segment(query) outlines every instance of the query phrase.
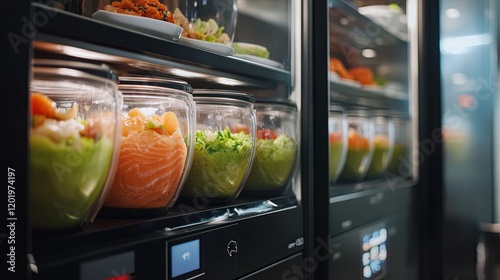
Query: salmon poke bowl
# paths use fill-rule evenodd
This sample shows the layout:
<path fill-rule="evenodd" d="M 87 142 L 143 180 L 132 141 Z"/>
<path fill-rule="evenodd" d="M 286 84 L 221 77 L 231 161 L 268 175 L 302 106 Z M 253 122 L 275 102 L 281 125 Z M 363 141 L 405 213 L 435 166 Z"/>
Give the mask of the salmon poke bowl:
<path fill-rule="evenodd" d="M 345 112 L 347 113 L 348 127 L 348 138 L 347 153 L 344 165 L 338 179 L 339 182 L 348 183 L 357 183 L 363 181 L 367 173 L 373 157 L 374 145 L 373 141 L 374 137 L 374 125 L 369 113 L 366 109 L 360 108 L 350 108 Z"/>
<path fill-rule="evenodd" d="M 194 140 L 195 107 L 192 95 L 192 87 L 186 82 L 158 77 L 124 76 L 119 78 L 120 82 L 119 89 L 123 95 L 123 108 L 121 116 L 122 130 L 120 138 L 120 147 L 115 175 L 101 211 L 100 216 L 122 218 L 133 218 L 157 216 L 165 214 L 173 205 L 178 197 L 191 165 Z"/>

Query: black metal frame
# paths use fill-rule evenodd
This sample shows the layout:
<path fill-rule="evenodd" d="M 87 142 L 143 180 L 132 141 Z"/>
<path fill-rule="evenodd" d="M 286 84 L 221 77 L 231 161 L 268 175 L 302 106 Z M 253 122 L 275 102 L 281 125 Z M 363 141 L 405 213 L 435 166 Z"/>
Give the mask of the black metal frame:
<path fill-rule="evenodd" d="M 31 251 L 28 208 L 29 191 L 26 187 L 28 183 L 28 160 L 27 140 L 28 136 L 28 102 L 26 93 L 28 89 L 30 70 L 29 62 L 32 54 L 30 37 L 36 32 L 35 26 L 29 26 L 30 14 L 30 1 L 17 1 L 10 3 L 7 7 L 7 12 L 2 22 L 2 28 L 4 32 L 3 47 L 2 79 L 4 88 L 4 100 L 2 104 L 2 116 L 5 120 L 2 126 L 5 132 L 5 141 L 2 158 L 4 172 L 8 172 L 9 168 L 15 169 L 15 179 L 13 183 L 15 194 L 15 207 L 12 211 L 14 216 L 7 216 L 10 214 L 7 209 L 8 194 L 6 186 L 0 195 L 4 206 L 0 216 L 3 224 L 15 223 L 15 229 L 10 230 L 3 226 L 1 232 L 7 234 L 2 236 L 1 259 L 5 265 L 4 258 L 12 259 L 6 255 L 14 251 L 15 255 L 15 273 L 10 271 L 5 266 L 0 273 L 2 279 L 21 279 L 29 277 L 26 269 L 27 259 L 27 253 Z M 8 243 L 7 235 L 15 237 L 15 243 Z M 11 221 L 7 220 L 8 217 L 17 219 Z"/>
<path fill-rule="evenodd" d="M 302 194 L 306 202 L 312 204 L 305 209 L 307 239 L 312 242 L 306 246 L 306 259 L 315 257 L 315 249 L 322 247 L 321 240 L 328 240 L 331 233 L 328 224 L 335 220 L 327 199 L 333 195 L 327 191 L 329 183 L 327 176 L 328 159 L 327 154 L 328 148 L 322 139 L 327 139 L 327 128 L 328 110 L 327 106 L 330 102 L 328 70 L 329 46 L 328 31 L 328 9 L 331 1 L 302 1 L 304 14 L 313 19 L 304 22 L 302 46 L 303 50 L 302 99 L 303 120 L 302 141 L 303 161 L 309 163 L 302 166 L 303 185 L 311 186 Z M 441 249 L 442 181 L 442 169 L 441 144 L 437 143 L 435 153 L 418 163 L 419 181 L 417 185 L 407 182 L 402 182 L 404 201 L 412 204 L 405 208 L 412 219 L 409 226 L 411 238 L 420 242 L 407 245 L 420 253 L 410 256 L 411 266 L 418 267 L 416 279 L 439 279 L 441 272 Z M 425 139 L 432 139 L 436 137 L 436 130 L 441 128 L 439 48 L 439 25 L 438 4 L 434 1 L 419 1 L 419 35 L 418 109 L 418 130 L 419 138 L 415 140 L 420 143 Z M 316 259 L 313 279 L 334 279 L 335 275 L 329 275 L 328 263 Z M 362 201 L 369 192 L 354 195 L 351 202 L 361 207 L 365 204 Z M 372 190 L 373 193 L 383 193 L 383 189 Z M 411 188 L 404 191 L 404 185 Z"/>
<path fill-rule="evenodd" d="M 306 240 L 310 241 L 306 247 L 304 263 L 304 271 L 313 279 L 328 279 L 329 262 L 314 255 L 318 248 L 323 248 L 325 243 L 328 244 L 329 231 L 328 227 L 329 215 L 329 192 L 328 187 L 329 183 L 328 156 L 328 115 L 330 102 L 329 97 L 328 58 L 329 51 L 328 8 L 328 1 L 310 1 L 304 0 L 302 4 L 303 13 L 302 62 L 302 74 L 303 86 L 301 90 L 302 94 L 302 150 L 302 184 L 308 186 L 303 193 L 304 200 L 310 204 L 305 210 L 305 225 Z"/>
<path fill-rule="evenodd" d="M 420 263 L 421 279 L 443 279 L 442 259 L 443 255 L 442 248 L 443 198 L 443 169 L 442 146 L 441 141 L 435 141 L 435 151 L 419 164 L 420 177 L 416 201 L 419 224 L 419 230 L 421 238 L 421 258 Z M 419 143 L 427 139 L 436 139 L 436 135 L 441 136 L 441 73 L 440 62 L 439 1 L 429 1 L 419 1 L 419 66 L 419 114 L 420 118 L 419 127 Z"/>

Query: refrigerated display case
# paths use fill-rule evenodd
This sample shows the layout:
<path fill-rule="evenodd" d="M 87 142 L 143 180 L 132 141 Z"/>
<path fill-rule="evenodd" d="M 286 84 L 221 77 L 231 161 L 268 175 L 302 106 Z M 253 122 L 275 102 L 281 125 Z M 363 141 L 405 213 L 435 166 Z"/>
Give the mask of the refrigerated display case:
<path fill-rule="evenodd" d="M 160 77 L 185 81 L 195 89 L 227 90 L 240 91 L 265 100 L 280 98 L 300 105 L 300 91 L 295 90 L 294 50 L 291 43 L 293 31 L 300 22 L 290 25 L 292 13 L 297 7 L 286 1 L 279 1 L 272 20 L 268 20 L 255 13 L 265 2 L 239 1 L 238 18 L 234 38 L 235 42 L 249 42 L 267 46 L 270 53 L 269 60 L 220 53 L 220 48 L 203 49 L 132 30 L 93 18 L 74 8 L 79 3 L 60 1 L 31 1 L 14 6 L 21 24 L 11 28 L 12 42 L 8 49 L 15 54 L 7 67 L 24 79 L 12 78 L 15 84 L 7 102 L 18 109 L 16 135 L 17 143 L 9 143 L 15 150 L 10 151 L 9 167 L 16 178 L 17 193 L 16 232 L 19 238 L 15 248 L 18 274 L 27 274 L 33 279 L 108 279 L 114 277 L 133 279 L 261 279 L 283 274 L 288 271 L 299 273 L 303 257 L 304 237 L 303 206 L 300 200 L 300 185 L 295 174 L 289 181 L 290 191 L 263 198 L 246 197 L 242 195 L 228 203 L 206 204 L 202 198 L 189 204 L 179 200 L 163 214 L 146 216 L 136 211 L 134 218 L 126 218 L 127 214 L 111 218 L 99 212 L 91 224 L 72 232 L 43 232 L 33 228 L 30 219 L 30 188 L 29 164 L 30 152 L 28 148 L 30 115 L 28 98 L 32 59 L 57 59 L 109 65 L 119 77 L 127 76 Z M 27 272 L 20 267 L 23 263 L 29 263 Z M 24 34 L 32 26 L 32 33 Z M 280 39 L 273 42 L 269 38 Z"/>
<path fill-rule="evenodd" d="M 305 30 L 311 40 L 304 44 L 303 80 L 308 81 L 302 91 L 313 92 L 312 97 L 302 101 L 308 120 L 302 129 L 313 131 L 313 145 L 308 147 L 312 152 L 307 161 L 328 162 L 328 123 L 320 120 L 328 119 L 329 106 L 342 106 L 351 118 L 347 156 L 343 178 L 342 173 L 337 181 L 329 183 L 327 166 L 315 164 L 311 172 L 301 176 L 314 176 L 314 188 L 309 190 L 314 213 L 325 213 L 322 218 L 306 216 L 314 226 L 316 240 L 307 247 L 317 248 L 322 245 L 319 237 L 329 241 L 331 257 L 327 262 L 319 263 L 316 276 L 320 279 L 418 279 L 420 271 L 418 245 L 408 240 L 418 240 L 419 220 L 416 215 L 418 188 L 421 166 L 415 160 L 419 139 L 420 113 L 418 79 L 418 54 L 420 7 L 416 1 L 406 1 L 394 3 L 390 1 L 339 1 L 312 2 L 306 9 L 313 18 Z M 402 133 L 407 152 L 399 157 L 397 170 L 393 172 L 386 170 L 377 178 L 368 178 L 364 176 L 374 151 L 372 115 L 381 110 L 387 115 L 399 119 L 399 124 L 403 126 Z M 383 12 L 395 13 L 380 21 L 376 16 Z M 366 132 L 360 131 L 361 125 Z"/>
<path fill-rule="evenodd" d="M 14 222 L 18 241 L 13 249 L 7 247 L 4 256 L 14 252 L 19 273 L 33 279 L 107 279 L 113 277 L 144 279 L 339 279 L 350 277 L 365 279 L 417 279 L 419 272 L 419 245 L 420 235 L 417 198 L 422 176 L 422 165 L 415 162 L 416 143 L 425 137 L 427 117 L 421 117 L 422 101 L 417 85 L 421 70 L 417 66 L 417 37 L 422 35 L 415 23 L 423 18 L 416 0 L 400 6 L 408 18 L 409 36 L 395 35 L 359 11 L 365 1 L 239 1 L 234 41 L 255 43 L 267 47 L 270 53 L 269 60 L 230 55 L 227 48 L 201 49 L 97 20 L 78 8 L 78 1 L 25 1 L 11 3 L 13 12 L 9 16 L 8 36 L 5 81 L 12 94 L 6 95 L 6 104 L 16 109 L 7 119 L 16 121 L 6 123 L 6 130 L 15 132 L 16 138 L 7 139 L 7 160 L 9 177 L 15 177 L 15 198 L 17 207 L 8 221 Z M 186 81 L 195 89 L 240 90 L 261 99 L 286 99 L 296 102 L 298 119 L 298 167 L 289 192 L 265 198 L 240 196 L 226 205 L 209 205 L 202 199 L 188 205 L 179 201 L 160 216 L 129 219 L 109 218 L 98 214 L 93 223 L 76 232 L 47 234 L 32 229 L 30 218 L 29 130 L 31 121 L 28 97 L 31 78 L 31 62 L 33 58 L 60 59 L 109 65 L 119 75 L 158 76 Z M 397 117 L 402 125 L 406 154 L 400 158 L 397 172 L 386 172 L 383 177 L 355 182 L 330 182 L 328 122 L 332 105 L 347 109 L 381 110 Z M 333 56 L 349 67 L 370 67 L 381 85 L 362 86 L 356 82 L 342 80 L 330 70 L 330 60 Z M 372 263 L 366 263 L 366 253 L 377 254 Z M 371 274 L 362 272 L 372 267 Z M 20 269 L 25 262 L 28 270 Z M 367 245 L 367 240 L 379 240 Z"/>

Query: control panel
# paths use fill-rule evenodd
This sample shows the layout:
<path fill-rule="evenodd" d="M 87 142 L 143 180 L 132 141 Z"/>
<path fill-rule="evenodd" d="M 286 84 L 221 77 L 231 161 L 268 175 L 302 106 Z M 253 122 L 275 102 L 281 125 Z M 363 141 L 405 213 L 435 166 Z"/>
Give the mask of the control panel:
<path fill-rule="evenodd" d="M 73 256 L 55 261 L 42 261 L 43 265 L 39 266 L 40 276 L 36 279 L 120 280 L 134 280 L 138 279 L 159 280 L 201 279 L 211 280 L 255 279 L 263 275 L 282 275 L 289 271 L 294 271 L 301 266 L 304 246 L 302 207 L 298 206 L 284 211 L 256 215 L 246 218 L 219 223 L 211 223 L 198 227 L 189 227 L 159 231 L 127 240 L 118 240 L 112 243 L 90 245 L 77 252 Z"/>
<path fill-rule="evenodd" d="M 409 212 L 403 212 L 385 217 L 339 235 L 331 237 L 330 242 L 332 261 L 330 265 L 330 275 L 332 280 L 351 279 L 370 280 L 389 279 L 415 279 L 417 274 L 407 267 L 414 253 L 411 249 L 414 246 L 409 246 L 405 241 L 412 236 L 409 230 Z"/>

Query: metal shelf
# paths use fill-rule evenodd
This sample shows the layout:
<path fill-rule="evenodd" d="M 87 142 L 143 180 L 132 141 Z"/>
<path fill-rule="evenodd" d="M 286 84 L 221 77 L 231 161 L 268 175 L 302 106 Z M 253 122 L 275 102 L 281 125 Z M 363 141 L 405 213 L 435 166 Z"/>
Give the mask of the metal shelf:
<path fill-rule="evenodd" d="M 417 184 L 410 178 L 406 178 L 398 176 L 394 174 L 390 174 L 390 176 L 388 175 L 384 178 L 365 181 L 357 183 L 341 184 L 335 184 L 334 186 L 330 186 L 330 196 L 329 203 L 335 203 L 352 199 L 373 195 L 382 192 L 388 191 L 392 191 L 403 188 L 410 187 Z"/>
<path fill-rule="evenodd" d="M 342 0 L 334 0 L 329 2 L 330 12 L 330 35 L 334 41 L 345 41 L 354 42 L 354 45 L 358 45 L 362 44 L 366 47 L 386 47 L 390 45 L 395 45 L 406 46 L 408 42 L 394 35 L 381 26 L 377 24 L 365 16 L 359 13 L 354 5 Z"/>
<path fill-rule="evenodd" d="M 408 101 L 407 94 L 399 91 L 389 91 L 382 87 L 368 88 L 335 81 L 330 81 L 330 103 L 339 103 L 347 107 L 356 106 L 360 106 L 369 108 L 384 109 L 389 110 L 402 116 L 408 116 Z"/>
<path fill-rule="evenodd" d="M 196 230 L 205 229 L 224 224 L 234 222 L 264 214 L 269 214 L 297 208 L 299 204 L 293 195 L 267 199 L 251 199 L 239 198 L 229 205 L 200 207 L 178 203 L 165 215 L 158 217 L 139 219 L 114 219 L 97 217 L 94 222 L 82 230 L 73 232 L 55 234 L 48 232 L 39 232 L 33 235 L 33 244 L 34 252 L 37 262 L 41 264 L 84 253 L 89 251 L 89 247 L 95 247 L 99 248 L 143 236 L 161 233 L 173 236 Z"/>
<path fill-rule="evenodd" d="M 37 3 L 33 3 L 34 12 L 52 16 L 50 21 L 39 28 L 35 40 L 35 50 L 61 55 L 72 56 L 76 59 L 90 59 L 99 60 L 109 64 L 119 71 L 130 72 L 140 72 L 158 75 L 164 75 L 182 78 L 195 86 L 199 83 L 214 83 L 219 87 L 245 88 L 254 89 L 257 94 L 274 94 L 287 96 L 292 90 L 292 78 L 289 70 L 272 67 L 231 56 L 224 56 L 148 35 L 114 26 L 86 17 L 59 10 Z M 71 25 L 73 28 L 64 28 Z"/>

